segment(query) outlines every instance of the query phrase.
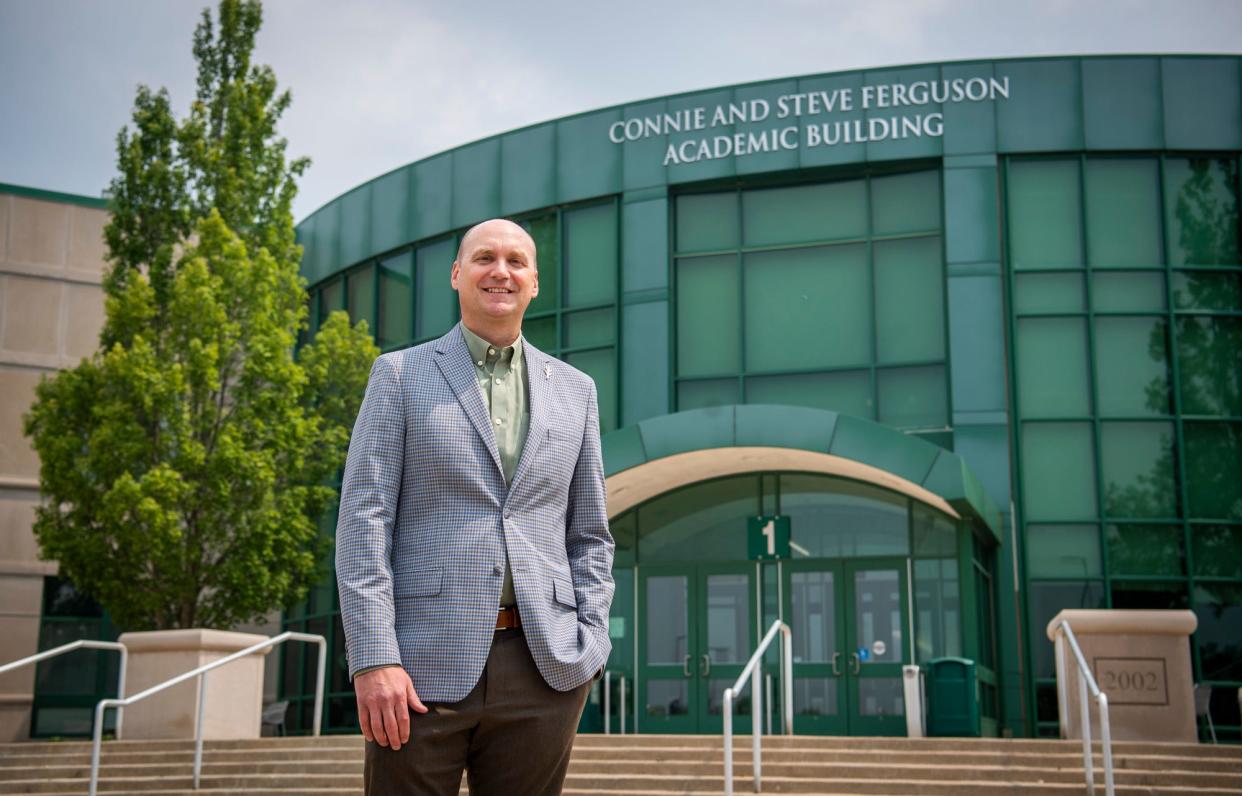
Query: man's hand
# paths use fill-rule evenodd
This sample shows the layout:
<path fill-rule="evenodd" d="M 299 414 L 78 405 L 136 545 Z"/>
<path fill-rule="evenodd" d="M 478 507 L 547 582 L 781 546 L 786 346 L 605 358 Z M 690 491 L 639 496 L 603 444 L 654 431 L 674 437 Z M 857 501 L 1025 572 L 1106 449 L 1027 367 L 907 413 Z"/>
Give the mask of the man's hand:
<path fill-rule="evenodd" d="M 415 691 L 412 682 L 402 666 L 393 665 L 359 674 L 353 678 L 357 701 L 359 724 L 365 739 L 396 750 L 409 741 L 410 733 L 409 708 L 419 713 L 426 713 L 428 709 L 423 705 Z"/>

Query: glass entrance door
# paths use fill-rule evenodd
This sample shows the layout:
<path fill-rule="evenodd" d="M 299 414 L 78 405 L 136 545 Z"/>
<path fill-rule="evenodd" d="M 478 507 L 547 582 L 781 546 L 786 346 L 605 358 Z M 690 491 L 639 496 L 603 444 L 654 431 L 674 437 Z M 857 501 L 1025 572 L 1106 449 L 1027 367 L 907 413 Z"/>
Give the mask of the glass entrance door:
<path fill-rule="evenodd" d="M 795 732 L 808 734 L 903 735 L 905 731 L 901 668 L 909 656 L 906 567 L 904 559 L 864 559 L 843 561 L 799 561 L 785 563 L 786 612 L 792 632 L 793 654 Z"/>
<path fill-rule="evenodd" d="M 643 620 L 639 652 L 640 672 L 639 685 L 640 727 L 642 732 L 717 733 L 723 730 L 722 705 L 724 691 L 737 677 L 756 646 L 754 565 L 734 564 L 640 568 L 640 616 Z M 733 728 L 739 733 L 750 732 L 750 699 L 748 694 L 738 701 Z"/>

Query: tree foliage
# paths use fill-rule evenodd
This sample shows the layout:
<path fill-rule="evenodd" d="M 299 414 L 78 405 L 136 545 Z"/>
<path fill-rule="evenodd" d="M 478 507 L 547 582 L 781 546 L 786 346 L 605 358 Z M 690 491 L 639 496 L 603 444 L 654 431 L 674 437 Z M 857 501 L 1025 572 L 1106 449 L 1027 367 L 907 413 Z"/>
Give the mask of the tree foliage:
<path fill-rule="evenodd" d="M 206 9 L 193 39 L 198 69 L 197 96 L 184 120 L 174 118 L 166 91 L 138 88 L 132 123 L 117 136 L 118 173 L 111 185 L 110 221 L 105 232 L 111 266 L 104 281 L 106 316 L 99 350 L 79 365 L 42 381 L 25 427 L 41 459 L 42 504 L 34 528 L 44 557 L 59 560 L 61 572 L 111 611 L 118 624 L 130 629 L 235 625 L 298 599 L 318 579 L 329 542 L 318 530 L 318 520 L 336 497 L 329 484 L 340 467 L 375 349 L 364 323 L 351 328 L 345 313 L 333 313 L 309 343 L 294 351 L 308 312 L 290 206 L 307 159 L 288 161 L 275 127 L 291 96 L 278 92 L 272 69 L 249 62 L 262 11 L 253 0 L 221 0 L 216 22 Z"/>

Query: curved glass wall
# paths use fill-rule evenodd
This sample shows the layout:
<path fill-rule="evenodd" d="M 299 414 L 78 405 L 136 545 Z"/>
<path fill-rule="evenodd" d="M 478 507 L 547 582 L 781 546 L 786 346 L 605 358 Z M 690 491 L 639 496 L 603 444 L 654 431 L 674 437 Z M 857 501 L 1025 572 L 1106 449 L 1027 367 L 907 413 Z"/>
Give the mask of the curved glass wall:
<path fill-rule="evenodd" d="M 1056 735 L 1056 703 L 1052 649 L 1043 636 L 1046 623 L 1062 607 L 1193 609 L 1200 620 L 1193 647 L 1197 681 L 1234 689 L 1242 678 L 1242 460 L 1242 260 L 1239 244 L 1239 161 L 1235 156 L 1193 157 L 1162 156 L 1010 158 L 1006 169 L 1015 397 L 1019 432 L 1015 441 L 1029 583 L 1028 628 L 1038 692 L 1037 715 L 1041 732 Z M 1217 717 L 1236 716 L 1236 704 L 1213 706 Z"/>

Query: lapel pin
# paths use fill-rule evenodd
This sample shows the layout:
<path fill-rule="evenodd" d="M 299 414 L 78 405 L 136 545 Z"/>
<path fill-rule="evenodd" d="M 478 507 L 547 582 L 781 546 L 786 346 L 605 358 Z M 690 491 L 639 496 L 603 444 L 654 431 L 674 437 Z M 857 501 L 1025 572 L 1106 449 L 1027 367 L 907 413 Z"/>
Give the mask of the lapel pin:
<path fill-rule="evenodd" d="M 544 372 L 545 378 L 550 378 L 551 374 L 551 369 L 549 365 L 545 364 L 544 367 Z"/>

